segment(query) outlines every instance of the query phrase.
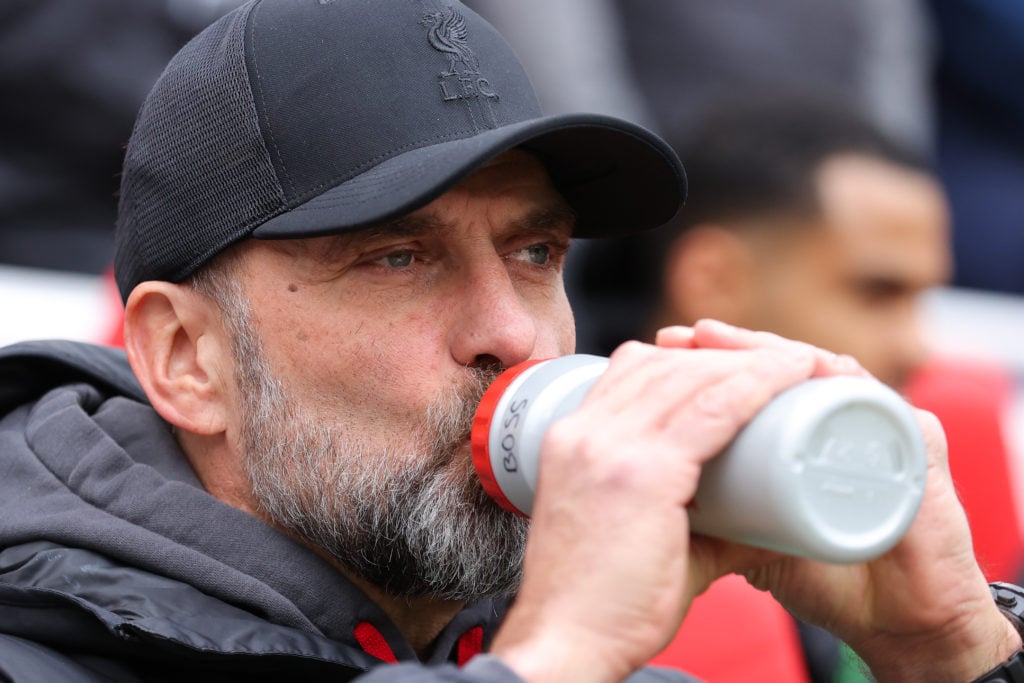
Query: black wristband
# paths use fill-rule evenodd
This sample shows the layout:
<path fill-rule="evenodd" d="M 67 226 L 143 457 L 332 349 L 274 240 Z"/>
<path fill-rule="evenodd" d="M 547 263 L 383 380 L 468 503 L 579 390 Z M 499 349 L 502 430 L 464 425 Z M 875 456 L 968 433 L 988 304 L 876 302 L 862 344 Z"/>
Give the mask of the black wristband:
<path fill-rule="evenodd" d="M 1024 588 L 1004 582 L 994 582 L 989 584 L 991 594 L 1001 612 L 1009 619 L 1019 634 L 1024 638 Z"/>
<path fill-rule="evenodd" d="M 1024 588 L 1007 583 L 997 582 L 990 584 L 990 590 L 995 601 L 1000 610 L 1010 621 L 1024 639 Z M 1024 649 L 1020 649 L 1002 664 L 977 679 L 971 683 L 1024 683 Z"/>
<path fill-rule="evenodd" d="M 1024 650 L 1018 650 L 1011 658 L 1002 664 L 973 681 L 972 683 L 1024 683 Z"/>

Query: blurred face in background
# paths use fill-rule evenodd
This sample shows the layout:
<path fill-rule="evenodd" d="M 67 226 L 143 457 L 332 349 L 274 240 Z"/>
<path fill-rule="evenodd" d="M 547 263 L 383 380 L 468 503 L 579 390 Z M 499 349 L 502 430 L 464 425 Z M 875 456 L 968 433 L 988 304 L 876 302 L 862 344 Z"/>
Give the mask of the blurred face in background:
<path fill-rule="evenodd" d="M 666 272 L 671 314 L 688 322 L 709 316 L 751 328 L 767 330 L 856 357 L 876 377 L 898 389 L 927 354 L 918 319 L 918 297 L 926 289 L 944 284 L 950 275 L 947 207 L 938 183 L 924 173 L 868 157 L 845 155 L 831 158 L 821 166 L 816 177 L 821 209 L 819 217 L 791 218 L 765 217 L 723 226 L 697 226 L 679 239 Z"/>

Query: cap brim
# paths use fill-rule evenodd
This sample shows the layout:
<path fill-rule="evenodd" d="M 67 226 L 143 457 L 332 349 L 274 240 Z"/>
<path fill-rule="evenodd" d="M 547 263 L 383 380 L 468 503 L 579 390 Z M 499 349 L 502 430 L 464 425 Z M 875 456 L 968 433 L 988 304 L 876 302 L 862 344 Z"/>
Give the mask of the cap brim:
<path fill-rule="evenodd" d="M 677 156 L 665 142 L 644 128 L 607 116 L 570 114 L 525 121 L 469 137 L 421 147 L 393 157 L 264 222 L 254 230 L 251 236 L 264 239 L 308 237 L 355 230 L 405 215 L 431 202 L 500 153 L 519 146 L 536 155 L 545 165 L 555 185 L 577 213 L 576 237 L 613 236 L 653 228 L 670 221 L 686 196 L 686 178 Z"/>

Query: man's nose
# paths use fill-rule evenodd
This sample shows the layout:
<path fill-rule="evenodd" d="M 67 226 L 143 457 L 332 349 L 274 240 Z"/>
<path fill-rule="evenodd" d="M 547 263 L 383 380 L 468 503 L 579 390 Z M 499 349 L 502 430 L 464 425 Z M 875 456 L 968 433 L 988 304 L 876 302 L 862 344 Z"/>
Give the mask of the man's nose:
<path fill-rule="evenodd" d="M 453 300 L 455 323 L 450 330 L 449 346 L 456 363 L 476 367 L 497 364 L 505 368 L 531 358 L 539 338 L 536 316 L 523 301 L 501 258 L 496 255 L 482 263 L 474 264 L 458 284 L 459 293 Z"/>

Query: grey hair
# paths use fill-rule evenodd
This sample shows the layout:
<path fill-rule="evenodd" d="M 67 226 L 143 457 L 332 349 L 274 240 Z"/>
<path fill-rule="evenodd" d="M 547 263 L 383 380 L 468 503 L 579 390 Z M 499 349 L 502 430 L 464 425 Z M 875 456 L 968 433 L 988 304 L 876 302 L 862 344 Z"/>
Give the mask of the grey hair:
<path fill-rule="evenodd" d="M 186 283 L 219 306 L 235 359 L 235 381 L 241 392 L 245 472 L 258 507 L 272 523 L 296 533 L 359 576 L 395 595 L 430 595 L 447 599 L 470 600 L 513 593 L 522 579 L 522 560 L 529 522 L 499 509 L 487 496 L 473 473 L 470 462 L 454 455 L 469 428 L 479 398 L 500 371 L 496 368 L 473 369 L 461 388 L 448 387 L 430 403 L 414 444 L 389 445 L 374 454 L 366 445 L 340 435 L 340 424 L 302 411 L 268 363 L 239 274 L 241 265 L 237 249 L 228 250 L 192 275 Z"/>

